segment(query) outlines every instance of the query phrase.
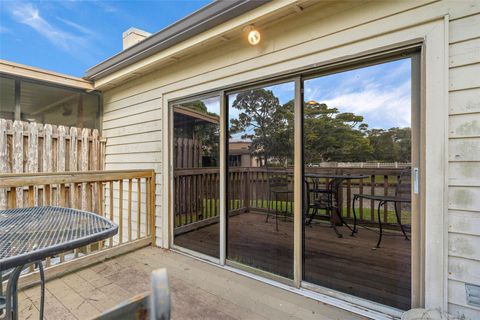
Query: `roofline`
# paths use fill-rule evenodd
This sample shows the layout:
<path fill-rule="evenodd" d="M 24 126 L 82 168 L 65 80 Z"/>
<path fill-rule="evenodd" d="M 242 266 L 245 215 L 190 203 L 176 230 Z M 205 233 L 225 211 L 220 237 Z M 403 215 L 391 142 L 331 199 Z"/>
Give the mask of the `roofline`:
<path fill-rule="evenodd" d="M 173 112 L 176 113 L 192 118 L 202 120 L 206 122 L 217 124 L 219 123 L 219 116 L 215 116 L 211 115 L 185 107 L 181 106 L 174 106 L 173 108 Z"/>
<path fill-rule="evenodd" d="M 0 60 L 0 74 L 3 74 L 12 76 L 19 77 L 52 83 L 75 88 L 87 90 L 95 90 L 92 82 L 84 79 L 43 69 L 34 67 L 5 60 Z"/>
<path fill-rule="evenodd" d="M 193 13 L 152 35 L 148 37 L 144 40 L 128 48 L 90 68 L 86 72 L 86 78 L 94 80 L 104 77 L 147 57 L 168 48 L 243 14 L 271 1 L 271 0 L 218 0 L 201 8 Z"/>

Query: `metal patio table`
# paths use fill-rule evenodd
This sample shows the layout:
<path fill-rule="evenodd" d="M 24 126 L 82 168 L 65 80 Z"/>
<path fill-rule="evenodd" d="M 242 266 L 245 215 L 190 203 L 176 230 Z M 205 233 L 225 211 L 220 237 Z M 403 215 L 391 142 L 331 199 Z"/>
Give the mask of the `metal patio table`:
<path fill-rule="evenodd" d="M 344 225 L 351 230 L 353 235 L 353 229 L 346 223 L 341 214 L 340 195 L 341 186 L 344 181 L 348 180 L 369 178 L 369 175 L 359 174 L 333 174 L 311 173 L 305 173 L 304 176 L 307 187 L 306 193 L 326 194 L 328 199 L 328 210 L 335 211 L 337 217 L 342 226 Z M 317 180 L 312 184 L 316 185 L 321 184 L 317 181 L 320 179 L 329 179 L 329 181 L 326 188 L 310 188 L 310 183 L 306 178 Z M 310 224 L 314 218 L 318 209 L 324 209 L 326 208 L 314 207 L 319 204 L 312 204 L 308 203 L 307 205 L 314 208 L 309 220 L 306 224 Z M 342 237 L 336 227 L 336 222 L 333 216 L 330 216 L 333 228 L 338 237 Z M 337 204 L 333 205 L 335 201 Z"/>
<path fill-rule="evenodd" d="M 13 268 L 9 276 L 5 299 L 6 319 L 18 319 L 18 305 L 17 288 L 19 276 L 26 266 L 36 264 L 39 268 L 42 286 L 40 318 L 43 319 L 44 282 L 42 261 L 49 257 L 109 238 L 117 233 L 119 227 L 114 223 L 93 213 L 74 209 L 49 206 L 43 207 L 21 208 L 0 211 L 0 273 Z"/>

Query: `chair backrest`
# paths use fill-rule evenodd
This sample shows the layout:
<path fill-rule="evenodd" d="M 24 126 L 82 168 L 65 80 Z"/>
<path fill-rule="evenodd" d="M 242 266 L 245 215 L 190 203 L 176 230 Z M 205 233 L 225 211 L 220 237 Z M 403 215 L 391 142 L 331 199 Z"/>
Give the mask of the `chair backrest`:
<path fill-rule="evenodd" d="M 403 170 L 402 170 L 399 176 L 398 175 L 397 183 L 395 191 L 395 196 L 398 197 L 409 199 L 411 198 L 411 168 L 407 168 Z"/>
<path fill-rule="evenodd" d="M 268 177 L 268 181 L 269 187 L 273 188 L 278 187 L 286 187 L 289 185 L 289 181 L 287 177 L 286 176 L 278 175 L 270 175 L 269 173 Z"/>
<path fill-rule="evenodd" d="M 266 166 L 266 170 L 268 183 L 269 188 L 277 188 L 288 187 L 289 183 L 288 174 L 287 176 L 286 168 L 283 170 L 279 170 L 277 169 L 279 168 L 271 169 L 267 162 Z"/>

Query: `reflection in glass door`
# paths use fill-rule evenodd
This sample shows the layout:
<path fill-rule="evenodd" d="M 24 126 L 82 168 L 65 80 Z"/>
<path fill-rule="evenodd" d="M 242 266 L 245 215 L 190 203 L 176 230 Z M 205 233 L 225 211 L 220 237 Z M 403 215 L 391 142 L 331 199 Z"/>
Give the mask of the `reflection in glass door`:
<path fill-rule="evenodd" d="M 287 278 L 293 278 L 293 154 L 294 86 L 293 81 L 267 87 L 248 90 L 228 95 L 228 153 L 227 186 L 228 225 L 227 238 L 227 258 L 232 261 Z"/>
<path fill-rule="evenodd" d="M 411 302 L 411 193 L 410 176 L 412 159 L 411 108 L 411 58 L 390 62 L 328 75 L 304 81 L 304 94 L 303 119 L 305 202 L 303 273 L 304 281 L 405 310 L 410 308 Z"/>
<path fill-rule="evenodd" d="M 207 98 L 173 105 L 173 165 L 174 169 L 173 196 L 174 244 L 181 247 L 213 257 L 219 258 L 219 208 L 220 202 L 219 181 L 220 102 L 220 97 Z"/>

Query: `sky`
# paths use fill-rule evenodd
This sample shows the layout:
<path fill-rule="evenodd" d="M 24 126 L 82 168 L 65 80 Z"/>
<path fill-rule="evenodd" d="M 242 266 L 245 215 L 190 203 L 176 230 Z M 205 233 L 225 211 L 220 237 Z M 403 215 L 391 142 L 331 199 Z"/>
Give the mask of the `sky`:
<path fill-rule="evenodd" d="M 387 129 L 395 127 L 410 127 L 411 123 L 411 62 L 410 58 L 399 60 L 332 74 L 305 80 L 304 85 L 304 101 L 313 100 L 320 103 L 325 103 L 331 108 L 337 108 L 341 113 L 348 112 L 363 116 L 370 129 Z M 272 91 L 279 100 L 283 105 L 294 98 L 294 82 L 288 82 L 264 88 Z M 237 118 L 240 111 L 232 107 L 236 94 L 230 94 L 229 99 L 229 118 Z"/>
<path fill-rule="evenodd" d="M 364 122 L 368 124 L 370 128 L 388 129 L 394 127 L 410 127 L 411 121 L 411 62 L 410 58 L 395 61 L 333 74 L 305 81 L 304 88 L 305 101 L 314 100 L 332 107 L 338 108 L 340 112 L 351 112 L 364 117 Z"/>
<path fill-rule="evenodd" d="M 80 77 L 84 76 L 86 70 L 122 50 L 122 33 L 131 27 L 135 27 L 149 32 L 154 33 L 197 10 L 212 1 L 206 0 L 112 1 L 84 1 L 76 0 L 42 1 L 10 1 L 0 0 L 0 59 L 6 60 Z"/>
<path fill-rule="evenodd" d="M 122 50 L 122 33 L 132 26 L 152 33 L 156 32 L 208 4 L 211 0 L 111 1 L 85 1 L 75 0 L 53 1 L 10 1 L 0 0 L 0 58 L 37 67 L 81 77 L 86 70 Z M 370 128 L 380 128 L 403 127 L 410 126 L 410 77 L 410 58 L 315 78 L 305 81 L 305 101 L 314 100 L 337 108 L 342 112 L 352 112 L 363 117 Z M 285 83 L 269 87 L 283 104 L 293 98 L 293 83 Z M 212 101 L 206 104 L 216 113 L 219 106 L 218 101 Z M 230 110 L 230 117 L 238 115 L 238 110 Z M 229 101 L 234 100 L 234 94 Z"/>

